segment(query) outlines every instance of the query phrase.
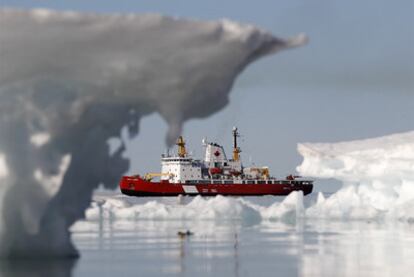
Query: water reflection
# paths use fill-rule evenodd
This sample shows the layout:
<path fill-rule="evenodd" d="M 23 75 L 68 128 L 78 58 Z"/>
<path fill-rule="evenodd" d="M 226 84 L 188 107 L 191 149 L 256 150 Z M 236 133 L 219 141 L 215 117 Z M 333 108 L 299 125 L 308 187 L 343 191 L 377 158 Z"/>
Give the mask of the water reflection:
<path fill-rule="evenodd" d="M 75 276 L 99 276 L 102 271 L 102 264 L 117 265 L 107 268 L 114 275 L 127 272 L 132 276 L 138 266 L 141 273 L 148 276 L 209 276 L 213 275 L 224 276 L 249 276 L 259 274 L 265 276 L 279 275 L 284 276 L 377 276 L 404 275 L 414 260 L 414 234 L 412 225 L 404 224 L 358 221 L 347 222 L 339 221 L 321 221 L 299 220 L 293 223 L 285 223 L 278 221 L 266 221 L 254 226 L 246 226 L 236 221 L 219 222 L 211 221 L 176 221 L 139 220 L 127 222 L 118 221 L 106 222 L 96 222 L 96 226 L 89 222 L 85 230 L 75 232 L 74 239 L 83 256 L 75 270 Z M 191 230 L 195 235 L 181 237 L 176 234 L 181 230 Z"/>
<path fill-rule="evenodd" d="M 179 259 L 179 263 L 180 267 L 179 271 L 182 275 L 185 271 L 185 259 L 186 253 L 185 255 L 186 249 L 186 245 L 188 238 L 189 237 L 180 237 L 180 244 Z"/>
<path fill-rule="evenodd" d="M 359 221 L 348 222 L 336 221 L 316 221 L 307 226 L 307 230 L 304 236 L 304 252 L 301 258 L 300 269 L 300 276 L 332 276 L 333 273 L 340 272 L 342 276 L 407 276 L 414 268 L 414 226 L 409 224 L 398 222 L 391 222 L 387 223 L 381 222 Z"/>
<path fill-rule="evenodd" d="M 414 261 L 414 225 L 395 222 L 390 223 L 361 221 L 323 221 L 298 219 L 287 223 L 282 221 L 263 221 L 255 225 L 246 225 L 239 221 L 226 220 L 222 221 L 206 220 L 126 220 L 102 219 L 101 220 L 80 222 L 74 230 L 73 237 L 74 242 L 81 252 L 81 259 L 77 262 L 72 260 L 22 261 L 12 262 L 3 260 L 0 264 L 0 276 L 76 276 L 135 276 L 139 274 L 147 276 L 256 276 L 301 276 L 305 277 L 322 276 L 406 276 Z M 190 230 L 194 235 L 179 236 L 177 232 Z"/>
<path fill-rule="evenodd" d="M 319 276 L 406 276 L 414 260 L 414 226 L 405 224 L 388 224 L 377 222 L 340 222 L 318 221 L 305 222 L 295 225 L 278 222 L 267 222 L 251 227 L 244 227 L 236 222 L 219 223 L 215 222 L 196 223 L 192 222 L 139 221 L 127 223 L 113 221 L 88 223 L 83 231 L 77 230 L 73 237 L 75 243 L 80 249 L 82 256 L 80 260 L 36 260 L 0 261 L 0 276 L 5 277 L 92 276 L 134 276 L 138 273 L 147 276 L 247 276 L 257 275 L 264 276 L 302 276 L 306 277 Z M 188 236 L 177 236 L 178 230 L 190 230 L 195 234 Z"/>
<path fill-rule="evenodd" d="M 74 267 L 77 262 L 77 259 L 41 259 L 37 260 L 0 260 L 0 276 L 7 277 L 68 277 L 72 276 L 72 271 Z"/>
<path fill-rule="evenodd" d="M 235 277 L 239 277 L 239 255 L 238 250 L 239 252 L 239 246 L 238 235 L 239 234 L 235 233 L 234 238 L 234 275 Z"/>

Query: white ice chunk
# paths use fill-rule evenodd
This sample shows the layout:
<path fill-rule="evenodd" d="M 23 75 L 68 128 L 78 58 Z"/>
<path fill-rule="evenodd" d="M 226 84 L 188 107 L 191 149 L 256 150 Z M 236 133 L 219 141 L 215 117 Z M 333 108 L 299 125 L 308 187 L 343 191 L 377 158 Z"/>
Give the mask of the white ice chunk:
<path fill-rule="evenodd" d="M 296 169 L 304 176 L 323 178 L 334 178 L 342 181 L 345 186 L 326 200 L 319 196 L 317 203 L 306 211 L 306 215 L 312 217 L 341 218 L 396 218 L 402 220 L 413 220 L 414 214 L 414 131 L 405 133 L 396 134 L 378 138 L 336 143 L 307 143 L 298 145 L 298 151 L 304 158 L 303 163 Z"/>

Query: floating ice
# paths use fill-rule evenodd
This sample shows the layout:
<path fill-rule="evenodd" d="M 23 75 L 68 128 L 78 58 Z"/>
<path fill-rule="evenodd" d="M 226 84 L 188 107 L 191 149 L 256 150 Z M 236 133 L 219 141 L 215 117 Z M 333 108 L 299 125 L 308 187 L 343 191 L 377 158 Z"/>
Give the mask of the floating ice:
<path fill-rule="evenodd" d="M 277 202 L 266 208 L 261 209 L 262 218 L 267 219 L 279 219 L 285 222 L 290 222 L 296 219 L 301 218 L 304 216 L 303 192 L 299 191 L 292 191 L 281 203 Z"/>
<path fill-rule="evenodd" d="M 333 218 L 376 219 L 394 218 L 406 221 L 414 221 L 414 131 L 377 138 L 329 144 L 298 144 L 298 150 L 304 158 L 303 163 L 297 168 L 300 173 L 305 176 L 324 178 L 334 178 L 342 181 L 345 185 L 337 192 L 326 199 L 320 194 L 316 204 L 306 210 L 306 216 L 311 217 Z"/>
<path fill-rule="evenodd" d="M 248 198 L 240 198 L 219 196 L 206 198 L 199 196 L 192 198 L 189 203 L 183 204 L 177 203 L 176 198 L 172 199 L 158 198 L 137 203 L 135 198 L 120 196 L 105 197 L 98 200 L 93 201 L 90 207 L 86 211 L 86 222 L 79 222 L 73 226 L 72 230 L 81 231 L 89 228 L 88 222 L 111 221 L 115 221 L 120 222 L 142 220 L 171 222 L 169 221 L 180 221 L 191 222 L 193 226 L 203 225 L 203 222 L 214 222 L 218 223 L 233 222 L 247 226 L 258 224 L 263 221 L 280 221 L 288 224 L 295 223 L 297 218 L 302 218 L 304 214 L 303 199 L 303 192 L 293 192 L 285 198 L 274 198 L 273 203 L 269 205 L 260 204 L 253 200 Z M 278 199 L 283 201 L 276 201 Z"/>
<path fill-rule="evenodd" d="M 173 202 L 171 203 L 153 200 L 140 204 L 131 203 L 126 197 L 118 198 L 108 198 L 100 202 L 93 202 L 91 206 L 86 212 L 86 219 L 91 220 L 99 220 L 101 217 L 105 219 L 129 219 L 133 220 L 138 219 L 163 220 L 229 220 L 256 221 L 260 216 L 260 212 L 256 210 L 243 200 L 241 199 L 219 196 L 211 198 L 205 198 L 197 196 L 187 204 L 180 204 Z"/>

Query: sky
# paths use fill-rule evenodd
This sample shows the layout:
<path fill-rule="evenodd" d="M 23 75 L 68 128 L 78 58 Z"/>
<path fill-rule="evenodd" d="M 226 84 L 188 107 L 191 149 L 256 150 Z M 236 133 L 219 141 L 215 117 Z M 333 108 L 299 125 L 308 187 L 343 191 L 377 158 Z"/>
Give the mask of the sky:
<path fill-rule="evenodd" d="M 331 1 L 325 0 L 307 1 L 303 0 L 279 1 L 189 1 L 123 1 L 91 0 L 51 1 L 47 0 L 31 1 L 19 1 L 1 0 L 0 5 L 4 7 L 35 8 L 39 7 L 55 9 L 105 13 L 154 13 L 207 20 L 227 18 L 245 23 L 251 23 L 280 36 L 291 36 L 303 32 L 309 36 L 311 42 L 305 47 L 287 51 L 263 59 L 248 67 L 236 81 L 230 96 L 230 103 L 224 110 L 206 119 L 188 121 L 184 127 L 184 134 L 190 149 L 197 157 L 202 155 L 201 141 L 203 137 L 222 144 L 230 151 L 232 126 L 237 125 L 243 136 L 240 142 L 244 164 L 268 165 L 274 175 L 281 176 L 293 172 L 302 160 L 296 150 L 297 142 L 333 142 L 374 137 L 414 130 L 414 1 L 403 0 L 396 3 L 392 1 Z M 131 172 L 159 171 L 159 155 L 165 150 L 164 139 L 167 126 L 159 116 L 154 114 L 142 120 L 139 137 L 129 143 L 127 155 L 132 159 Z"/>

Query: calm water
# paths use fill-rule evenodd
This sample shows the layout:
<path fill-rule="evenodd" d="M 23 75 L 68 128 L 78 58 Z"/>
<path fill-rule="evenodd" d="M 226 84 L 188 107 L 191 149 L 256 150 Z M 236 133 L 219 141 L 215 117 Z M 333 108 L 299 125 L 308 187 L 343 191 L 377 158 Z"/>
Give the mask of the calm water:
<path fill-rule="evenodd" d="M 98 220 L 91 220 L 78 223 L 73 232 L 73 240 L 83 256 L 78 261 L 50 261 L 34 262 L 26 261 L 2 263 L 1 276 L 175 276 L 338 276 L 410 276 L 414 269 L 414 224 L 397 222 L 355 221 L 329 221 L 289 218 L 279 221 L 259 221 L 255 219 L 239 220 L 224 219 L 214 220 L 158 220 L 152 219 L 122 220 L 102 217 Z M 187 236 L 180 236 L 177 232 L 183 232 L 189 230 L 194 234 Z M 262 198 L 262 202 L 274 202 L 276 198 Z M 141 204 L 151 200 L 139 200 Z"/>
<path fill-rule="evenodd" d="M 73 237 L 76 244 L 81 250 L 83 256 L 76 265 L 73 271 L 73 276 L 160 276 L 408 276 L 414 269 L 414 226 L 405 224 L 382 224 L 370 222 L 300 222 L 293 224 L 270 222 L 252 226 L 243 226 L 236 222 L 204 223 L 198 226 L 193 226 L 189 223 L 142 221 L 131 223 L 114 222 L 105 227 L 101 224 L 99 232 L 76 232 Z M 188 229 L 195 230 L 194 235 L 183 237 L 178 236 L 177 232 Z"/>

